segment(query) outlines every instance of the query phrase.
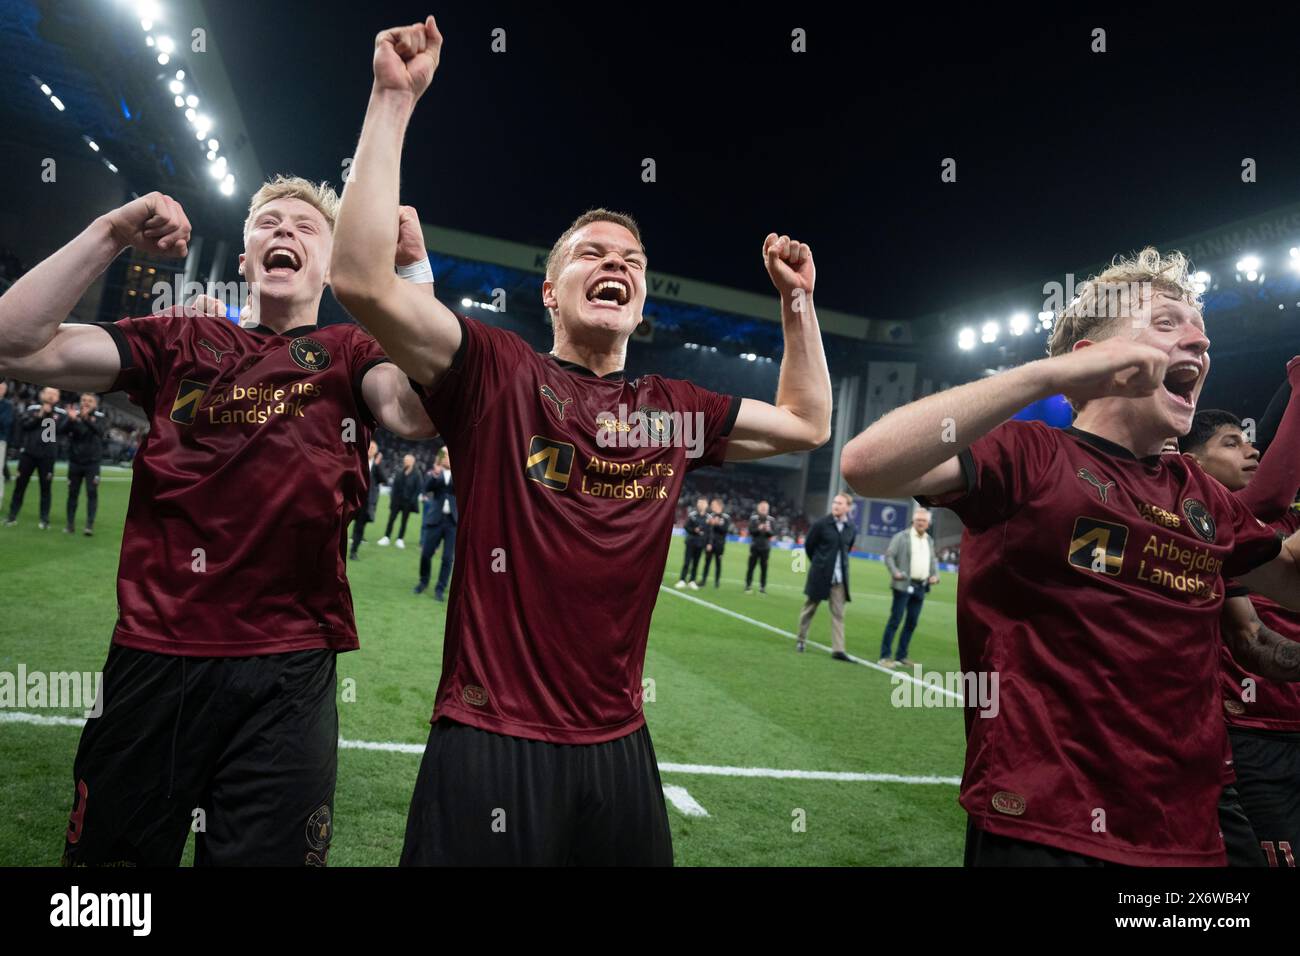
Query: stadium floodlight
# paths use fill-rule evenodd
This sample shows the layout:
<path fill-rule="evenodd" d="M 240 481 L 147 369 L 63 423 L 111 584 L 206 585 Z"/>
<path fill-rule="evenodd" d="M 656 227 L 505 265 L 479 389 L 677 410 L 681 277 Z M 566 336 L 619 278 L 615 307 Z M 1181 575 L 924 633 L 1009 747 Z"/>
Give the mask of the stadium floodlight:
<path fill-rule="evenodd" d="M 155 47 L 155 39 L 152 35 L 146 36 L 146 45 L 149 47 Z"/>
<path fill-rule="evenodd" d="M 1038 312 L 1038 320 L 1042 329 L 1046 330 L 1050 330 L 1054 321 L 1054 313 L 1048 310 Z"/>
<path fill-rule="evenodd" d="M 976 343 L 976 332 L 974 328 L 970 327 L 965 327 L 960 330 L 958 336 L 958 347 L 962 350 L 970 350 L 974 348 Z"/>
<path fill-rule="evenodd" d="M 984 323 L 981 328 L 981 341 L 987 344 L 995 342 L 1000 330 L 999 324 L 993 320 L 989 320 Z"/>
<path fill-rule="evenodd" d="M 1260 269 L 1261 261 L 1257 255 L 1249 254 L 1241 258 L 1236 264 L 1236 270 L 1240 272 L 1256 272 Z"/>
<path fill-rule="evenodd" d="M 185 99 L 181 96 L 177 95 L 174 99 L 174 103 L 177 108 L 183 108 L 185 105 Z"/>
<path fill-rule="evenodd" d="M 104 158 L 103 161 L 105 165 L 110 171 L 114 173 L 118 173 L 118 168 L 110 161 L 106 158 Z"/>
<path fill-rule="evenodd" d="M 469 308 L 473 306 L 473 300 L 467 297 L 461 299 L 461 305 L 466 308 Z"/>
<path fill-rule="evenodd" d="M 99 152 L 100 148 L 98 144 L 92 139 L 86 138 L 87 145 L 95 152 Z"/>
<path fill-rule="evenodd" d="M 44 83 L 40 83 L 40 89 L 47 97 L 52 95 L 51 87 Z"/>
<path fill-rule="evenodd" d="M 156 38 L 156 45 L 160 52 L 167 54 L 174 52 L 175 48 L 175 43 L 169 36 L 160 36 Z"/>
<path fill-rule="evenodd" d="M 199 99 L 197 95 L 193 94 L 189 94 L 186 98 L 186 105 L 192 108 L 197 108 L 199 104 Z"/>
<path fill-rule="evenodd" d="M 50 97 L 50 101 L 55 108 L 60 111 L 64 111 L 65 107 L 61 100 L 57 96 L 51 95 Z"/>
<path fill-rule="evenodd" d="M 1212 277 L 1208 272 L 1201 270 L 1193 274 L 1192 281 L 1194 287 L 1198 293 L 1204 291 L 1210 286 Z"/>
<path fill-rule="evenodd" d="M 233 174 L 227 173 L 220 186 L 220 190 L 223 195 L 230 196 L 234 194 L 236 186 Z"/>
<path fill-rule="evenodd" d="M 184 84 L 179 80 L 174 79 L 169 82 L 169 90 L 174 94 L 180 94 L 184 92 Z"/>
<path fill-rule="evenodd" d="M 1012 334 L 1016 336 L 1020 336 L 1028 330 L 1029 324 L 1029 316 L 1025 313 L 1021 312 L 1013 315 L 1009 320 L 1009 329 Z"/>
<path fill-rule="evenodd" d="M 1246 277 L 1248 281 L 1255 282 L 1259 277 L 1259 273 L 1253 270 L 1248 272 Z"/>
<path fill-rule="evenodd" d="M 184 70 L 178 70 L 175 75 L 175 79 L 179 81 L 183 81 L 186 75 Z"/>
<path fill-rule="evenodd" d="M 213 162 L 217 158 L 217 154 L 214 150 L 210 150 L 205 154 L 208 162 Z"/>
<path fill-rule="evenodd" d="M 208 140 L 208 148 L 214 151 L 218 150 L 220 145 L 218 140 L 214 138 Z"/>
<path fill-rule="evenodd" d="M 157 61 L 159 64 L 164 66 L 168 64 L 170 60 L 170 56 L 165 53 L 160 53 L 157 58 Z"/>

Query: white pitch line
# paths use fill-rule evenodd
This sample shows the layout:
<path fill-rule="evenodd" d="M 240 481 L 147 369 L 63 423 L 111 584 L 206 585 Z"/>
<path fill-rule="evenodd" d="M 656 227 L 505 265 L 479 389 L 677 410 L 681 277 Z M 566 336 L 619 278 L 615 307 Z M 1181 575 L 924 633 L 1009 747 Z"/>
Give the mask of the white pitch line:
<path fill-rule="evenodd" d="M 921 776 L 833 771 L 816 771 L 720 766 L 662 762 L 657 765 L 662 773 L 735 777 L 919 784 L 960 784 L 960 777 Z M 20 723 L 41 726 L 82 727 L 86 719 L 61 715 L 48 715 L 0 709 L 0 723 Z M 339 738 L 339 748 L 422 755 L 425 749 L 423 744 L 391 742 L 356 741 Z M 688 816 L 689 811 L 679 806 Z"/>
<path fill-rule="evenodd" d="M 754 626 L 793 640 L 797 640 L 797 634 L 779 628 L 678 590 L 670 586 L 661 584 L 661 591 L 714 610 Z M 852 662 L 921 686 L 929 690 L 936 690 L 953 700 L 964 704 L 964 696 L 945 687 L 933 687 L 911 675 L 904 672 L 883 667 L 875 662 L 848 655 Z M 830 653 L 833 649 L 816 641 L 807 640 L 807 645 Z"/>
<path fill-rule="evenodd" d="M 665 798 L 673 804 L 675 808 L 687 816 L 698 817 L 708 817 L 710 813 L 689 794 L 686 789 L 678 785 L 663 784 L 662 788 Z"/>

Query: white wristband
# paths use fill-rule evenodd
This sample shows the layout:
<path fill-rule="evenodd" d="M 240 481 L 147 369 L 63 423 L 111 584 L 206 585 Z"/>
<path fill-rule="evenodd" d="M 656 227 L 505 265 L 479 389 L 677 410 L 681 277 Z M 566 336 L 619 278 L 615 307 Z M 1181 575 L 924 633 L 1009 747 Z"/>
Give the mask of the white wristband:
<path fill-rule="evenodd" d="M 400 278 L 415 283 L 434 283 L 434 277 L 428 257 L 408 266 L 396 266 L 396 272 Z"/>

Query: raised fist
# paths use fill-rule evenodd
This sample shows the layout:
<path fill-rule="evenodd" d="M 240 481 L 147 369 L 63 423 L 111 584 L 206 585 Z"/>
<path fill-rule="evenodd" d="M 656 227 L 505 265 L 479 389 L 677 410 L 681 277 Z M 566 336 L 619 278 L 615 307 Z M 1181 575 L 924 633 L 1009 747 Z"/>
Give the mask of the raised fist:
<path fill-rule="evenodd" d="M 810 247 L 788 237 L 771 233 L 764 239 L 763 254 L 767 271 L 778 291 L 784 297 L 793 296 L 798 289 L 806 295 L 812 295 L 815 282 L 815 268 Z"/>
<path fill-rule="evenodd" d="M 399 267 L 412 265 L 425 259 L 427 255 L 417 210 L 411 206 L 399 206 L 398 236 L 395 265 Z"/>
<path fill-rule="evenodd" d="M 410 94 L 417 100 L 428 87 L 439 63 L 442 38 L 437 29 L 434 19 L 430 14 L 424 22 L 383 31 L 376 35 L 373 68 L 376 88 Z"/>
<path fill-rule="evenodd" d="M 191 233 L 191 226 L 180 204 L 173 199 L 159 192 L 152 192 L 130 202 L 108 214 L 107 221 L 114 240 L 124 247 L 130 247 L 146 253 L 183 257 L 188 254 L 188 243 Z"/>

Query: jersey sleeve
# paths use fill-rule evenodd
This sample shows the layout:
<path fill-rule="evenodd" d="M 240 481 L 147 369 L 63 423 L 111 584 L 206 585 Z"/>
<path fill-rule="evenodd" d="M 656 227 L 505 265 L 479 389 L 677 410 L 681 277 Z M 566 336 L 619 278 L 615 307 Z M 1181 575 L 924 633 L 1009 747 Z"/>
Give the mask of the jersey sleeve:
<path fill-rule="evenodd" d="M 675 409 L 685 414 L 702 414 L 702 440 L 688 448 L 686 468 L 687 473 L 701 467 L 718 466 L 724 463 L 728 439 L 734 426 L 742 398 L 714 392 L 683 380 L 665 380 L 672 393 Z"/>
<path fill-rule="evenodd" d="M 529 346 L 514 333 L 457 314 L 462 333 L 461 342 L 448 369 L 429 387 L 413 384 L 438 432 L 450 444 L 468 435 L 511 377 L 532 352 Z"/>
<path fill-rule="evenodd" d="M 391 361 L 376 340 L 358 326 L 352 340 L 349 364 L 351 378 L 356 404 L 368 426 L 373 428 L 377 423 L 377 418 L 365 401 L 362 385 L 366 374 L 373 368 L 381 364 Z"/>
<path fill-rule="evenodd" d="M 1258 520 L 1241 502 L 1238 498 L 1216 483 L 1211 483 L 1215 497 L 1214 514 L 1230 526 L 1233 537 L 1233 550 L 1225 561 L 1222 573 L 1225 579 L 1235 578 L 1274 559 L 1280 553 L 1282 534 Z"/>
<path fill-rule="evenodd" d="M 1000 524 L 1017 511 L 1033 495 L 1038 478 L 1048 471 L 1059 444 L 1059 437 L 1050 427 L 1037 423 L 1007 421 L 983 436 L 958 455 L 964 488 L 947 494 L 935 496 L 917 496 L 916 500 L 927 507 L 944 507 L 955 511 L 969 529 L 978 531 Z"/>
<path fill-rule="evenodd" d="M 117 345 L 121 369 L 110 391 L 124 391 L 131 401 L 152 414 L 157 394 L 167 377 L 176 351 L 175 340 L 178 328 L 185 328 L 184 319 L 177 320 L 170 310 L 164 313 L 135 318 L 126 318 L 104 326 Z"/>

